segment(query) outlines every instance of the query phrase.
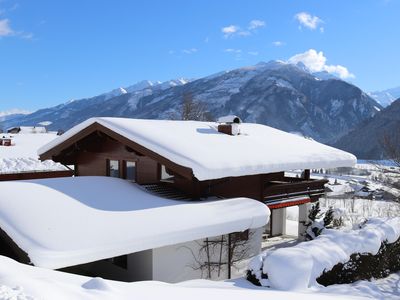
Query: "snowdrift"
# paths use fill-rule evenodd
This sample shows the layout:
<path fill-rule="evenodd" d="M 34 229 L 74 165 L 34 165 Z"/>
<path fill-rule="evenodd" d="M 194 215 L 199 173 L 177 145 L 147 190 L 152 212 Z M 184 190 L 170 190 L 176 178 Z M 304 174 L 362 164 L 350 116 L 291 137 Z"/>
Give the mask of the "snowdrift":
<path fill-rule="evenodd" d="M 261 286 L 268 286 L 283 290 L 300 290 L 315 286 L 319 286 L 317 279 L 325 272 L 330 270 L 339 263 L 345 263 L 349 261 L 352 254 L 368 254 L 376 255 L 380 249 L 383 242 L 390 244 L 396 242 L 400 236 L 400 217 L 388 219 L 371 219 L 358 230 L 343 231 L 331 229 L 325 229 L 322 235 L 311 241 L 301 243 L 293 247 L 278 249 L 274 251 L 267 251 L 252 259 L 249 265 L 249 271 L 258 281 Z"/>

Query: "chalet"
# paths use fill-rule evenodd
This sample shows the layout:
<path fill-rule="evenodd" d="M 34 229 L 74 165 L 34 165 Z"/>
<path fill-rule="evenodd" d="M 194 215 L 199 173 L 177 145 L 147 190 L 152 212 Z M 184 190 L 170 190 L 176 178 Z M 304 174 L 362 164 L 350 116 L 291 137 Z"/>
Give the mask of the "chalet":
<path fill-rule="evenodd" d="M 310 203 L 316 201 L 324 192 L 325 180 L 310 179 L 310 169 L 353 166 L 356 157 L 343 151 L 263 125 L 243 123 L 235 116 L 214 122 L 147 120 L 116 118 L 92 118 L 76 126 L 38 150 L 40 160 L 51 160 L 66 165 L 74 165 L 75 177 L 65 178 L 1 182 L 0 187 L 5 196 L 0 198 L 0 221 L 2 249 L 6 249 L 17 260 L 43 267 L 127 281 L 152 279 L 173 282 L 198 278 L 224 279 L 234 277 L 244 260 L 260 252 L 263 227 L 269 222 L 272 235 L 283 234 L 287 206 L 299 206 L 299 222 L 306 220 Z M 302 177 L 291 177 L 284 171 L 302 170 Z M 233 248 L 240 252 L 236 259 Z"/>
<path fill-rule="evenodd" d="M 309 203 L 317 201 L 324 192 L 325 179 L 314 180 L 310 178 L 310 169 L 344 167 L 353 166 L 357 160 L 352 154 L 291 134 L 261 124 L 243 124 L 239 118 L 234 115 L 219 119 L 219 123 L 191 121 L 145 120 L 118 118 L 92 118 L 78 125 L 39 150 L 40 160 L 51 159 L 62 164 L 75 166 L 75 176 L 106 176 L 117 177 L 132 181 L 150 190 L 157 190 L 160 195 L 179 194 L 186 198 L 196 199 L 212 197 L 226 198 L 243 197 L 254 199 L 266 204 L 272 211 L 270 226 L 270 235 L 281 235 L 285 229 L 286 207 L 299 205 L 299 236 L 305 231 L 302 223 L 307 216 Z M 303 170 L 301 178 L 288 176 L 285 172 L 291 170 Z"/>

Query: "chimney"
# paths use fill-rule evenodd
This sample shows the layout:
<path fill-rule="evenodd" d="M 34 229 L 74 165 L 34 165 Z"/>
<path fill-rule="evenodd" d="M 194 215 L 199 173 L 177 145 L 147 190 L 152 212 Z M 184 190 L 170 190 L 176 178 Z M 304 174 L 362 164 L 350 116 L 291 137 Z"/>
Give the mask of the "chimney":
<path fill-rule="evenodd" d="M 217 122 L 221 124 L 218 124 L 218 132 L 230 135 L 235 136 L 240 134 L 240 127 L 241 119 L 237 116 L 231 115 L 223 117 L 220 117 Z"/>

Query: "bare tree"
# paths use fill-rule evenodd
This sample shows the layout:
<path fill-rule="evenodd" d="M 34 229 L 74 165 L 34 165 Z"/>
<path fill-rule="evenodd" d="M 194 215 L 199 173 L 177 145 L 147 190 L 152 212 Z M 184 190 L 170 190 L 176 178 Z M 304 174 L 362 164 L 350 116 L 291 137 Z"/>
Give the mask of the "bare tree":
<path fill-rule="evenodd" d="M 212 121 L 213 119 L 211 113 L 207 109 L 207 105 L 203 102 L 194 100 L 191 93 L 184 93 L 182 96 L 182 102 L 180 107 L 180 111 L 177 113 L 173 113 L 170 115 L 170 119 L 190 120 L 205 121 Z"/>
<path fill-rule="evenodd" d="M 254 233 L 247 231 L 242 233 L 235 233 L 219 236 L 212 238 L 207 238 L 201 241 L 196 241 L 197 249 L 193 249 L 186 246 L 182 246 L 191 252 L 194 260 L 194 263 L 188 266 L 194 270 L 200 270 L 202 278 L 211 279 L 221 279 L 221 276 L 229 275 L 230 271 L 227 269 L 232 268 L 238 270 L 241 262 L 250 257 L 251 247 L 249 242 L 252 238 Z M 247 237 L 243 239 L 240 235 L 247 234 Z"/>
<path fill-rule="evenodd" d="M 397 189 L 398 191 L 400 188 L 400 123 L 394 132 L 384 134 L 381 140 L 381 144 L 385 154 L 388 159 L 393 163 L 396 168 L 390 168 L 390 172 L 395 176 L 391 176 L 393 180 L 386 180 L 385 184 Z M 395 200 L 396 202 L 400 202 L 400 198 L 398 195 Z M 387 170 L 383 170 L 383 172 L 387 172 Z"/>
<path fill-rule="evenodd" d="M 388 159 L 392 161 L 397 167 L 400 167 L 400 125 L 397 131 L 391 134 L 385 133 L 382 139 L 382 147 Z"/>

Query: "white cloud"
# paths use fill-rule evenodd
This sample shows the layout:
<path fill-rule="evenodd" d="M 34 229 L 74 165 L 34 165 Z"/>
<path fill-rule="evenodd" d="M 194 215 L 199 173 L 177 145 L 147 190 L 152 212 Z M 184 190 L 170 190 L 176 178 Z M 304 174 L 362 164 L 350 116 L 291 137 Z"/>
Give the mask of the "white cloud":
<path fill-rule="evenodd" d="M 236 53 L 237 54 L 242 52 L 242 50 L 240 49 L 226 48 L 228 49 L 224 49 L 224 52 L 232 53 Z"/>
<path fill-rule="evenodd" d="M 230 48 L 226 48 L 228 49 L 224 49 L 223 51 L 230 54 L 235 60 L 241 60 L 242 58 L 242 50 L 240 49 Z"/>
<path fill-rule="evenodd" d="M 318 29 L 321 23 L 322 25 L 323 21 L 323 20 L 316 16 L 314 16 L 306 12 L 301 12 L 295 15 L 295 19 L 300 23 L 300 26 L 302 26 L 312 30 Z M 320 27 L 321 32 L 323 32 L 323 27 Z"/>
<path fill-rule="evenodd" d="M 184 49 L 183 48 L 182 53 L 187 54 L 192 54 L 197 52 L 199 50 L 196 48 L 191 48 L 189 49 Z"/>
<path fill-rule="evenodd" d="M 9 36 L 14 34 L 14 32 L 11 28 L 9 24 L 9 20 L 7 19 L 3 19 L 1 20 L 0 21 L 0 37 L 3 36 Z"/>
<path fill-rule="evenodd" d="M 0 22 L 0 39 L 1 37 L 12 36 L 17 37 L 28 40 L 32 40 L 34 36 L 33 35 L 32 33 L 21 31 L 16 31 L 11 28 L 9 19 L 1 19 Z"/>
<path fill-rule="evenodd" d="M 250 22 L 248 28 L 250 30 L 254 30 L 261 27 L 265 27 L 265 22 L 261 20 L 253 20 L 251 21 Z"/>
<path fill-rule="evenodd" d="M 232 36 L 237 33 L 240 29 L 239 27 L 234 25 L 229 25 L 231 26 L 223 27 L 221 30 L 224 35 L 225 38 L 228 38 Z"/>
<path fill-rule="evenodd" d="M 288 62 L 295 64 L 302 62 L 310 71 L 314 72 L 318 72 L 325 71 L 333 74 L 343 79 L 355 78 L 355 75 L 350 72 L 346 67 L 339 65 L 326 65 L 327 60 L 322 51 L 318 52 L 314 49 L 310 49 L 303 53 L 297 54 L 289 58 Z"/>
<path fill-rule="evenodd" d="M 248 51 L 247 53 L 250 55 L 256 56 L 260 53 L 257 51 Z"/>
<path fill-rule="evenodd" d="M 276 41 L 272 42 L 273 45 L 277 47 L 279 47 L 285 45 L 285 43 L 281 41 Z"/>
<path fill-rule="evenodd" d="M 260 28 L 265 27 L 265 22 L 261 20 L 255 20 L 257 19 L 250 21 L 247 27 L 247 29 L 242 29 L 240 26 L 234 25 L 227 26 L 222 28 L 221 30 L 223 34 L 224 38 L 231 38 L 237 36 L 243 37 L 245 36 L 249 36 L 256 32 L 257 29 Z"/>

